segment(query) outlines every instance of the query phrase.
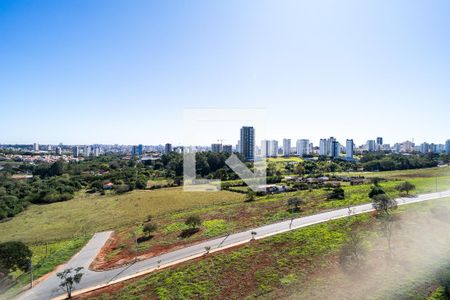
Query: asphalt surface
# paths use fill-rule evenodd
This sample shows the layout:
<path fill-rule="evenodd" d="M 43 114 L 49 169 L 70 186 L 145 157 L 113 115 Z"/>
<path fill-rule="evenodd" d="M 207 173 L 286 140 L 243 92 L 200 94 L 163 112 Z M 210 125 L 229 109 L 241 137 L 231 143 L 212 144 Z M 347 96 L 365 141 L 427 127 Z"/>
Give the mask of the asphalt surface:
<path fill-rule="evenodd" d="M 89 270 L 88 267 L 97 255 L 112 233 L 112 231 L 96 233 L 86 246 L 66 264 L 63 269 L 71 267 L 75 268 L 81 266 L 85 268 L 83 277 L 80 284 L 76 286 L 75 293 L 89 290 L 98 287 L 106 286 L 110 284 L 115 283 L 147 273 L 159 268 L 164 267 L 205 255 L 206 251 L 206 247 L 210 247 L 210 252 L 220 251 L 227 248 L 246 243 L 253 239 L 259 239 L 296 229 L 324 222 L 331 220 L 369 212 L 374 210 L 371 203 L 349 207 L 272 224 L 233 234 L 223 237 L 210 240 L 151 258 L 133 263 L 126 266 L 111 270 L 99 272 Z M 55 273 L 31 289 L 21 294 L 17 299 L 51 299 L 65 294 L 58 286 L 60 282 Z M 413 198 L 400 198 L 396 199 L 398 204 L 401 205 L 432 200 L 441 198 L 450 197 L 450 190 L 448 191 L 421 195 Z"/>

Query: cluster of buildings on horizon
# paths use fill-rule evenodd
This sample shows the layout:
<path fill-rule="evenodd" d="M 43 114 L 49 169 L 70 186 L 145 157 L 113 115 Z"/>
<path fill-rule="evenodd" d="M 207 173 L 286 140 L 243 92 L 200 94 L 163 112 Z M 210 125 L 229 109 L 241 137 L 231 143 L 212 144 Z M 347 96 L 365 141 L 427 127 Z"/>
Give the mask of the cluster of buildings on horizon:
<path fill-rule="evenodd" d="M 425 154 L 428 153 L 443 153 L 450 154 L 450 140 L 447 140 L 445 144 L 423 143 L 415 146 L 414 142 L 408 141 L 397 143 L 392 146 L 384 143 L 382 137 L 378 137 L 373 140 L 369 140 L 363 145 L 356 147 L 353 139 L 347 139 L 344 147 L 335 137 L 320 139 L 319 146 L 315 147 L 309 139 L 297 139 L 294 148 L 292 145 L 292 140 L 288 138 L 283 139 L 282 145 L 279 145 L 277 140 L 261 140 L 261 144 L 258 148 L 255 143 L 255 129 L 250 126 L 243 126 L 240 131 L 240 138 L 236 146 L 235 150 L 243 155 L 245 159 L 250 161 L 255 160 L 257 156 L 266 157 L 289 156 L 294 156 L 306 157 L 314 155 L 325 156 L 333 158 L 343 158 L 347 160 L 353 160 L 355 154 L 361 154 L 365 152 L 376 152 L 381 151 L 399 153 L 408 153 L 417 152 Z M 220 149 L 221 144 L 211 144 L 211 151 L 217 152 L 216 149 Z"/>
<path fill-rule="evenodd" d="M 348 160 L 353 160 L 355 154 L 361 154 L 365 152 L 374 152 L 381 151 L 397 153 L 409 153 L 416 152 L 425 154 L 428 153 L 443 153 L 450 154 L 450 140 L 447 140 L 445 144 L 424 143 L 417 145 L 410 141 L 401 142 L 393 145 L 385 144 L 382 137 L 378 137 L 373 140 L 368 140 L 364 145 L 356 146 L 353 139 L 347 139 L 344 146 L 334 137 L 320 139 L 318 147 L 316 146 L 308 139 L 297 139 L 293 146 L 292 140 L 288 138 L 283 139 L 280 145 L 277 140 L 261 140 L 260 146 L 256 145 L 255 136 L 255 129 L 251 126 L 243 126 L 240 130 L 240 139 L 235 147 L 229 144 L 213 143 L 210 147 L 206 146 L 185 147 L 181 146 L 174 147 L 169 143 L 162 145 L 151 146 L 135 145 L 81 145 L 63 145 L 61 142 L 58 146 L 52 145 L 47 145 L 43 146 L 36 143 L 32 145 L 0 145 L 0 149 L 17 149 L 26 150 L 41 154 L 70 155 L 75 158 L 80 157 L 97 157 L 106 153 L 129 154 L 133 156 L 143 157 L 145 153 L 167 154 L 172 152 L 183 153 L 183 151 L 192 151 L 192 147 L 197 151 L 210 151 L 218 153 L 231 153 L 236 152 L 241 153 L 246 160 L 252 161 L 260 157 L 295 156 L 303 157 L 314 156 L 324 156 L 334 158 L 340 158 Z"/>

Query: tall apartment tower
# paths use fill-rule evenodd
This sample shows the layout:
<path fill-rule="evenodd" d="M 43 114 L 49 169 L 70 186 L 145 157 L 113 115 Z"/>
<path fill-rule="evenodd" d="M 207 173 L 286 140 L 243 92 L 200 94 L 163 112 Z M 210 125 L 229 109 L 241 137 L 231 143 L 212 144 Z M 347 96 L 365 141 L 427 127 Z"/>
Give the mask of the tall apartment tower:
<path fill-rule="evenodd" d="M 289 156 L 291 151 L 291 139 L 283 139 L 283 155 L 285 156 Z"/>
<path fill-rule="evenodd" d="M 262 140 L 261 143 L 261 156 L 265 157 L 269 157 L 270 155 L 271 148 L 270 147 L 270 141 L 266 140 Z"/>
<path fill-rule="evenodd" d="M 254 156 L 255 144 L 255 131 L 253 127 L 249 126 L 245 126 L 241 128 L 240 133 L 240 143 L 241 153 L 246 161 L 254 161 L 255 155 Z"/>
<path fill-rule="evenodd" d="M 278 155 L 278 141 L 276 140 L 271 140 L 270 143 L 270 152 L 269 156 L 272 157 L 277 157 Z"/>
<path fill-rule="evenodd" d="M 319 154 L 320 156 L 324 156 L 328 155 L 327 148 L 327 140 L 325 139 L 320 139 L 319 150 Z"/>
<path fill-rule="evenodd" d="M 308 139 L 299 139 L 301 140 L 297 140 L 297 155 L 302 157 L 310 154 L 310 143 Z"/>
<path fill-rule="evenodd" d="M 73 157 L 79 157 L 80 155 L 80 150 L 79 146 L 74 146 L 72 149 L 72 153 Z"/>
<path fill-rule="evenodd" d="M 222 144 L 216 143 L 215 143 L 211 145 L 211 151 L 215 153 L 221 153 L 223 151 L 223 147 Z"/>
<path fill-rule="evenodd" d="M 366 150 L 369 152 L 373 152 L 377 150 L 376 143 L 376 141 L 374 140 L 368 140 L 366 144 Z"/>
<path fill-rule="evenodd" d="M 450 154 L 450 139 L 446 141 L 445 148 L 445 152 L 446 154 Z"/>
<path fill-rule="evenodd" d="M 85 146 L 83 152 L 83 154 L 86 158 L 87 157 L 91 156 L 91 146 Z"/>
<path fill-rule="evenodd" d="M 331 151 L 330 156 L 333 158 L 338 158 L 340 155 L 340 144 L 337 140 L 333 139 L 330 144 L 331 144 Z"/>
<path fill-rule="evenodd" d="M 222 148 L 222 152 L 226 153 L 230 153 L 230 155 L 233 151 L 232 150 L 232 145 L 223 145 Z"/>
<path fill-rule="evenodd" d="M 168 143 L 166 143 L 165 146 L 164 153 L 167 154 L 171 152 L 172 152 L 172 144 Z"/>
<path fill-rule="evenodd" d="M 353 159 L 354 151 L 354 144 L 353 139 L 347 139 L 346 144 L 346 157 L 348 160 L 352 160 Z"/>

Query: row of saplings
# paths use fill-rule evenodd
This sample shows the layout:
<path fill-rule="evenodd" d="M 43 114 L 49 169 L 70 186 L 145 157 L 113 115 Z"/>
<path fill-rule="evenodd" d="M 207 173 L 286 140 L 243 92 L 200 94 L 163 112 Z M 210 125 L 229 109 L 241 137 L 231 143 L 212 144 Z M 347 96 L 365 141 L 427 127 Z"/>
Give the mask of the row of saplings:
<path fill-rule="evenodd" d="M 368 195 L 373 201 L 374 208 L 378 211 L 378 208 L 384 209 L 387 213 L 386 207 L 387 203 L 396 203 L 396 201 L 390 198 L 379 184 L 380 180 L 377 178 L 372 181 L 373 185 Z M 411 191 L 416 189 L 415 185 L 407 181 L 405 181 L 396 186 L 395 189 L 403 195 L 410 196 Z M 287 204 L 288 206 L 288 210 L 293 213 L 300 211 L 300 206 L 306 203 L 301 199 L 297 197 L 289 198 Z M 337 187 L 332 190 L 327 196 L 327 200 L 341 200 L 345 199 L 345 191 L 342 187 Z"/>

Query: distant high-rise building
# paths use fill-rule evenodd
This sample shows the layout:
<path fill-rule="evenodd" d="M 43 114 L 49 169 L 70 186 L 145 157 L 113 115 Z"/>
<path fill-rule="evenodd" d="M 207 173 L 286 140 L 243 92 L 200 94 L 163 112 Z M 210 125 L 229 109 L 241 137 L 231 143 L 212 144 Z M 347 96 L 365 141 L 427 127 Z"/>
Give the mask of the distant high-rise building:
<path fill-rule="evenodd" d="M 330 137 L 327 141 L 327 154 L 328 156 L 335 157 L 333 154 L 335 154 L 334 148 L 335 146 L 334 142 L 336 142 L 336 139 L 334 137 Z"/>
<path fill-rule="evenodd" d="M 413 151 L 414 150 L 414 146 L 415 146 L 413 142 L 410 141 L 406 141 L 402 143 L 401 142 L 400 147 L 401 147 L 400 152 L 409 153 Z"/>
<path fill-rule="evenodd" d="M 278 141 L 274 140 L 271 140 L 270 143 L 270 155 L 268 156 L 273 157 L 277 157 L 278 155 Z"/>
<path fill-rule="evenodd" d="M 285 156 L 289 156 L 291 152 L 291 139 L 283 139 L 283 155 Z"/>
<path fill-rule="evenodd" d="M 327 140 L 325 139 L 320 139 L 319 150 L 319 155 L 322 156 L 327 156 L 328 154 L 327 147 L 328 149 L 327 144 Z"/>
<path fill-rule="evenodd" d="M 368 140 L 366 144 L 366 150 L 369 152 L 375 152 L 377 149 L 377 145 L 375 140 Z"/>
<path fill-rule="evenodd" d="M 225 153 L 230 153 L 234 152 L 232 150 L 232 145 L 223 145 L 223 147 L 222 151 Z"/>
<path fill-rule="evenodd" d="M 211 144 L 211 151 L 217 153 L 221 153 L 223 148 L 222 149 L 222 144 L 214 143 L 216 144 Z"/>
<path fill-rule="evenodd" d="M 346 144 L 346 158 L 350 160 L 354 159 L 353 158 L 354 152 L 354 143 L 353 139 L 347 139 Z"/>
<path fill-rule="evenodd" d="M 142 156 L 143 154 L 143 145 L 141 144 L 140 143 L 137 147 L 137 154 L 138 156 Z"/>
<path fill-rule="evenodd" d="M 172 144 L 168 143 L 165 144 L 165 148 L 164 153 L 166 154 L 170 154 L 168 153 L 172 152 Z"/>
<path fill-rule="evenodd" d="M 396 153 L 400 153 L 401 151 L 401 144 L 397 143 L 396 143 L 393 148 L 393 151 Z"/>
<path fill-rule="evenodd" d="M 34 143 L 33 146 L 33 151 L 39 151 L 39 144 L 38 143 Z"/>
<path fill-rule="evenodd" d="M 260 152 L 261 156 L 265 157 L 269 157 L 270 155 L 270 141 L 266 140 L 261 140 L 261 145 Z"/>
<path fill-rule="evenodd" d="M 100 148 L 99 147 L 95 147 L 94 150 L 94 156 L 97 157 L 100 155 Z"/>
<path fill-rule="evenodd" d="M 80 153 L 80 151 L 79 146 L 74 146 L 72 149 L 72 153 L 73 157 L 79 157 Z"/>
<path fill-rule="evenodd" d="M 311 143 L 309 143 L 309 147 L 308 152 L 309 150 L 309 155 L 312 155 L 314 152 L 314 145 L 311 141 Z"/>
<path fill-rule="evenodd" d="M 338 158 L 340 155 L 340 143 L 336 140 L 332 140 L 331 145 L 331 152 L 330 156 L 333 158 Z"/>
<path fill-rule="evenodd" d="M 430 144 L 429 145 L 429 152 L 433 153 L 437 153 L 437 145 L 433 143 L 432 143 Z"/>
<path fill-rule="evenodd" d="M 333 137 L 328 138 L 330 139 L 322 139 L 320 140 L 319 149 L 319 155 L 324 156 L 336 157 L 332 154 L 335 154 L 333 146 L 334 147 L 335 147 L 334 142 L 336 142 L 336 139 Z M 340 144 L 338 142 L 338 144 L 340 148 Z"/>
<path fill-rule="evenodd" d="M 236 146 L 236 152 L 241 153 L 241 142 L 239 139 Z"/>
<path fill-rule="evenodd" d="M 253 161 L 255 157 L 254 153 L 255 149 L 255 131 L 253 127 L 249 126 L 245 126 L 241 128 L 240 133 L 240 147 L 241 153 L 246 161 Z"/>
<path fill-rule="evenodd" d="M 419 151 L 424 154 L 425 154 L 430 152 L 430 145 L 427 143 L 425 142 L 420 145 L 420 149 Z"/>
<path fill-rule="evenodd" d="M 445 152 L 446 154 L 450 154 L 450 139 L 446 141 L 445 146 Z"/>
<path fill-rule="evenodd" d="M 47 151 L 52 151 L 52 145 L 48 145 L 47 147 Z"/>
<path fill-rule="evenodd" d="M 297 155 L 303 157 L 309 155 L 310 155 L 310 143 L 308 139 L 299 139 L 296 144 L 297 148 Z"/>
<path fill-rule="evenodd" d="M 61 155 L 62 153 L 62 148 L 58 146 L 56 149 L 56 153 L 57 155 Z"/>
<path fill-rule="evenodd" d="M 83 152 L 84 156 L 87 157 L 91 156 L 91 146 L 85 146 Z"/>
<path fill-rule="evenodd" d="M 382 144 L 383 146 L 383 138 L 381 137 L 377 137 L 376 142 L 376 144 L 381 146 Z"/>

